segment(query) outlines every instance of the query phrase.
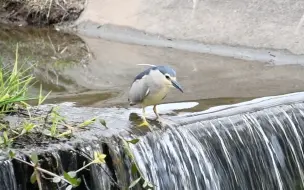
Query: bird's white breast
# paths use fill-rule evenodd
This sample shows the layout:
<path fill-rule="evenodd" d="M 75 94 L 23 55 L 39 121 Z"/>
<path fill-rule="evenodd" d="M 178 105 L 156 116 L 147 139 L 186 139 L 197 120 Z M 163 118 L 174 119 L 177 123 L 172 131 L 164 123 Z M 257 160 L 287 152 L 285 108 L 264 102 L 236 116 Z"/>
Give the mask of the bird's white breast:
<path fill-rule="evenodd" d="M 156 70 L 157 71 L 152 70 L 149 76 L 149 77 L 146 78 L 147 82 L 148 85 L 149 83 L 149 92 L 147 96 L 145 98 L 143 102 L 144 105 L 146 106 L 159 104 L 165 97 L 168 93 L 170 88 L 171 87 L 166 84 L 167 80 L 164 76 L 163 74 Z"/>
<path fill-rule="evenodd" d="M 159 104 L 165 97 L 168 93 L 169 89 L 169 87 L 165 86 L 161 88 L 158 91 L 150 92 L 145 99 L 143 103 L 146 106 Z"/>

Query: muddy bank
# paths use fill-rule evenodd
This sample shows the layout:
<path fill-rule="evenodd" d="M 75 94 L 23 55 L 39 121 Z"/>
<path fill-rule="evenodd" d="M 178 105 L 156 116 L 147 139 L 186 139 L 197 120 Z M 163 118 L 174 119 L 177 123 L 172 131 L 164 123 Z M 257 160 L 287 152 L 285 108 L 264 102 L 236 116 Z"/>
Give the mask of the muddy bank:
<path fill-rule="evenodd" d="M 29 25 L 42 26 L 56 24 L 63 22 L 73 21 L 77 19 L 83 10 L 85 6 L 86 0 L 45 0 L 2 0 L 0 3 L 0 23 L 16 25 L 22 26 Z"/>

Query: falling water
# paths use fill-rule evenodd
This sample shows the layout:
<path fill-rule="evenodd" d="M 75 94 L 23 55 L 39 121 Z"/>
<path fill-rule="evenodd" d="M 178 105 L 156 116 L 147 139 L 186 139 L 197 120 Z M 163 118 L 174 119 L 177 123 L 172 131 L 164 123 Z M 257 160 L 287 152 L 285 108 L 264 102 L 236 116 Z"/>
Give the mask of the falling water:
<path fill-rule="evenodd" d="M 102 152 L 102 143 L 92 143 L 87 144 L 75 145 L 75 148 L 70 149 L 54 150 L 39 153 L 39 156 L 41 167 L 47 170 L 62 176 L 64 172 L 75 171 L 83 166 L 93 159 L 93 151 L 97 151 Z M 0 189 L 11 190 L 22 190 L 29 189 L 34 190 L 38 189 L 37 183 L 33 184 L 30 181 L 30 177 L 33 172 L 33 168 L 22 163 L 17 161 L 12 161 L 6 160 L 4 161 L 0 161 Z M 78 173 L 78 177 L 80 178 L 82 182 L 79 187 L 75 188 L 75 190 L 88 189 L 92 189 L 101 190 L 105 189 L 110 190 L 113 186 L 113 179 L 109 179 L 109 176 L 111 176 L 111 172 L 106 165 L 92 165 L 88 170 L 86 169 Z M 59 184 L 52 183 L 51 178 L 47 176 L 47 178 L 43 177 L 41 178 L 42 190 L 49 190 L 53 189 L 64 190 L 66 189 L 66 184 L 62 183 L 57 183 Z M 21 156 L 20 158 L 26 161 L 30 161 L 26 156 Z"/>
<path fill-rule="evenodd" d="M 0 184 L 1 189 L 13 190 L 17 190 L 17 184 L 15 179 L 13 166 L 11 162 L 7 160 L 2 160 L 4 161 L 0 161 L 0 169 L 1 167 L 0 174 Z"/>
<path fill-rule="evenodd" d="M 164 189 L 168 190 L 173 189 L 229 190 L 242 189 L 240 190 L 258 189 L 277 190 L 294 189 L 302 187 L 304 183 L 303 167 L 304 161 L 304 156 L 302 147 L 303 143 L 304 113 L 304 104 L 299 103 L 297 104 L 279 106 L 259 111 L 197 122 L 177 127 L 172 127 L 163 133 L 152 133 L 142 137 L 139 143 L 132 146 L 135 156 L 141 170 L 144 174 L 146 178 L 156 185 L 158 189 Z"/>
<path fill-rule="evenodd" d="M 215 109 L 193 114 L 189 117 L 180 115 L 181 120 L 175 120 L 180 124 L 142 136 L 137 144 L 130 145 L 142 174 L 160 190 L 183 189 L 218 190 L 249 190 L 253 189 L 278 190 L 299 189 L 304 187 L 304 154 L 302 149 L 304 132 L 304 103 L 290 103 L 282 105 L 274 105 L 273 102 L 283 103 L 276 97 L 272 103 L 270 99 L 263 103 L 269 108 L 263 109 L 258 102 L 245 104 L 255 106 L 251 111 L 244 106 L 231 106 L 231 110 L 224 108 L 222 112 Z M 58 149 L 47 150 L 39 156 L 41 163 L 41 167 L 60 175 L 65 171 L 74 171 L 80 168 L 92 158 L 94 150 L 107 155 L 105 165 L 92 165 L 88 170 L 84 170 L 76 175 L 82 179 L 81 185 L 74 190 L 82 189 L 103 190 L 125 189 L 137 176 L 133 176 L 130 161 L 118 138 L 109 136 L 106 141 L 102 138 L 70 145 L 62 146 Z M 34 169 L 17 161 L 8 161 L 0 161 L 0 189 L 26 189 L 37 190 L 37 186 L 30 183 L 30 176 Z M 54 184 L 48 179 L 43 179 L 43 189 L 66 189 L 62 184 Z M 291 101 L 300 102 L 294 97 L 303 98 L 300 94 L 291 98 L 282 97 L 285 102 Z M 138 184 L 137 188 L 142 189 Z M 228 112 L 233 113 L 228 116 Z"/>
<path fill-rule="evenodd" d="M 109 190 L 112 188 L 110 187 L 114 187 L 116 186 L 112 184 L 116 181 L 107 165 L 95 165 L 97 164 L 90 166 L 90 176 L 92 176 L 91 181 L 92 179 L 92 189 Z M 100 152 L 104 152 L 103 144 L 99 142 L 94 142 L 80 148 L 82 149 L 80 150 L 89 157 L 89 160 L 92 160 L 94 156 L 94 151 Z M 110 156 L 109 154 L 108 157 Z"/>

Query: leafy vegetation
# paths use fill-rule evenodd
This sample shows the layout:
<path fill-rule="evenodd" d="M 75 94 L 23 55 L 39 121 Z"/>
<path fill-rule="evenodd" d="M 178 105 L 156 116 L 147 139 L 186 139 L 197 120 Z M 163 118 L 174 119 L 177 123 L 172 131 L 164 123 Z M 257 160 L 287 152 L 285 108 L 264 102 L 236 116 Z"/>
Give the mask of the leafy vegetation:
<path fill-rule="evenodd" d="M 2 133 L 0 137 L 0 146 L 3 148 L 10 148 L 15 140 L 30 133 L 41 132 L 46 126 L 47 130 L 43 134 L 48 136 L 57 138 L 71 136 L 73 131 L 78 127 L 73 127 L 67 124 L 64 117 L 60 116 L 58 112 L 58 107 L 53 107 L 50 112 L 46 117 L 32 117 L 28 109 L 30 107 L 25 101 L 32 100 L 37 100 L 39 105 L 41 105 L 50 93 L 50 92 L 45 96 L 42 95 L 42 87 L 40 84 L 40 92 L 38 97 L 32 98 L 27 96 L 28 90 L 34 78 L 31 74 L 27 74 L 30 68 L 24 69 L 18 67 L 18 46 L 17 44 L 15 64 L 12 70 L 6 69 L 1 66 L 0 71 L 0 114 L 2 115 L 21 112 L 26 110 L 29 117 L 22 122 L 21 127 L 13 129 L 8 124 L 3 121 L 0 124 L 0 129 Z M 41 180 L 41 173 L 47 174 L 53 177 L 52 182 L 56 183 L 63 182 L 67 184 L 66 189 L 71 189 L 80 185 L 81 179 L 76 177 L 78 173 L 93 164 L 104 164 L 106 155 L 98 152 L 94 152 L 94 159 L 84 166 L 76 171 L 70 171 L 64 172 L 62 176 L 55 174 L 40 167 L 38 156 L 34 151 L 29 157 L 31 161 L 29 162 L 19 158 L 16 153 L 9 149 L 9 157 L 30 166 L 34 168 L 34 171 L 30 178 L 31 183 L 37 183 L 39 188 L 42 189 Z M 78 126 L 83 129 L 97 119 L 93 118 L 92 120 L 85 121 Z M 64 131 L 59 131 L 58 125 L 65 126 L 66 130 Z M 50 118 L 50 125 L 46 125 L 46 124 Z M 102 125 L 106 125 L 104 121 Z"/>
<path fill-rule="evenodd" d="M 38 97 L 28 97 L 28 90 L 31 84 L 32 86 L 34 77 L 28 72 L 31 68 L 24 69 L 18 65 L 18 45 L 17 43 L 15 63 L 12 70 L 5 68 L 1 65 L 0 72 L 0 115 L 24 112 L 26 109 L 29 118 L 24 120 L 20 127 L 12 129 L 4 121 L 0 120 L 0 127 L 2 134 L 0 137 L 0 147 L 10 147 L 14 141 L 22 136 L 31 132 L 39 132 L 52 137 L 56 137 L 67 136 L 71 134 L 71 126 L 68 130 L 61 133 L 58 130 L 58 125 L 62 124 L 69 127 L 65 122 L 63 117 L 58 114 L 58 108 L 53 108 L 50 113 L 45 117 L 32 117 L 29 111 L 30 106 L 25 102 L 31 100 L 37 100 L 37 104 L 40 105 L 43 103 L 51 92 L 50 92 L 45 96 L 43 96 L 42 91 L 42 87 L 40 84 L 40 92 Z M 51 119 L 51 123 L 50 127 L 46 126 L 46 122 L 48 122 L 49 114 Z M 43 128 L 47 127 L 46 131 L 43 132 Z"/>
<path fill-rule="evenodd" d="M 32 81 L 34 77 L 30 75 L 24 75 L 27 71 L 27 69 L 22 71 L 21 69 L 18 69 L 18 46 L 17 46 L 15 63 L 12 71 L 7 71 L 3 68 L 1 66 L 0 71 L 0 110 L 3 114 L 3 112 L 12 111 L 12 109 L 16 103 L 24 104 L 24 101 L 32 99 L 26 96 L 29 86 Z"/>
<path fill-rule="evenodd" d="M 37 100 L 37 105 L 41 105 L 47 98 L 51 92 L 47 93 L 44 97 L 42 93 L 42 87 L 40 84 L 40 91 L 38 97 L 28 97 L 28 89 L 33 83 L 34 77 L 30 74 L 28 74 L 31 68 L 24 69 L 18 65 L 18 45 L 17 45 L 15 62 L 13 68 L 11 69 L 0 67 L 0 116 L 14 113 L 15 114 L 25 114 L 28 116 L 20 123 L 20 127 L 13 128 L 0 117 L 0 148 L 6 149 L 10 158 L 34 168 L 34 170 L 30 178 L 30 182 L 33 184 L 37 183 L 40 190 L 42 190 L 42 177 L 46 174 L 51 177 L 49 180 L 56 184 L 63 183 L 66 189 L 69 190 L 79 186 L 82 180 L 77 176 L 79 172 L 88 168 L 93 164 L 105 164 L 106 155 L 99 152 L 94 152 L 93 157 L 89 162 L 79 169 L 75 171 L 65 171 L 60 175 L 44 169 L 40 165 L 40 161 L 37 153 L 33 152 L 29 155 L 30 161 L 21 158 L 11 149 L 14 145 L 14 142 L 23 137 L 30 134 L 40 134 L 36 136 L 45 136 L 58 139 L 73 137 L 73 132 L 77 130 L 83 130 L 88 127 L 93 123 L 97 121 L 97 117 L 84 121 L 81 123 L 76 125 L 69 124 L 64 117 L 59 114 L 59 107 L 55 106 L 45 116 L 39 115 L 34 117 L 30 110 L 31 106 L 26 103 L 26 101 L 33 100 Z M 141 186 L 145 189 L 152 189 L 155 187 L 144 177 L 136 163 L 129 144 L 136 144 L 140 139 L 134 139 L 127 141 L 123 139 L 124 148 L 132 162 L 132 176 L 139 176 L 132 182 L 128 188 L 132 188 L 138 185 L 142 182 Z M 106 120 L 99 119 L 100 124 L 107 128 Z"/>
<path fill-rule="evenodd" d="M 30 178 L 31 183 L 33 183 L 33 184 L 37 182 L 39 189 L 43 190 L 42 189 L 41 178 L 41 173 L 47 174 L 52 177 L 51 179 L 53 183 L 55 183 L 64 182 L 66 186 L 66 190 L 68 190 L 79 186 L 81 182 L 81 178 L 77 178 L 77 173 L 89 167 L 90 165 L 95 164 L 101 164 L 105 163 L 105 157 L 107 156 L 98 152 L 94 152 L 94 159 L 90 162 L 81 168 L 76 171 L 72 171 L 66 172 L 64 171 L 62 176 L 49 171 L 44 169 L 39 166 L 39 161 L 38 156 L 34 151 L 30 156 L 31 162 L 28 162 L 24 160 L 17 157 L 13 151 L 9 151 L 11 152 L 9 154 L 11 159 L 14 159 L 21 162 L 34 168 L 34 172 L 32 174 Z"/>

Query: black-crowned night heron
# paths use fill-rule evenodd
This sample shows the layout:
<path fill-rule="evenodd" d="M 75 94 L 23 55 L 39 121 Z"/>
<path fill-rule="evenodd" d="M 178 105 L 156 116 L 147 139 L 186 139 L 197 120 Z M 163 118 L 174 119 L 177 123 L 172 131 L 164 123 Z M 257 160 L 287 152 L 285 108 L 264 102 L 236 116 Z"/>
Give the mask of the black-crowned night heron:
<path fill-rule="evenodd" d="M 145 117 L 145 107 L 148 106 L 153 105 L 153 111 L 159 119 L 159 114 L 157 113 L 156 106 L 165 98 L 168 93 L 170 88 L 174 87 L 183 92 L 181 85 L 177 82 L 176 77 L 176 73 L 173 69 L 168 66 L 151 66 L 151 67 L 142 72 L 136 76 L 132 84 L 129 92 L 129 96 L 128 100 L 131 106 L 137 105 L 141 105 L 143 112 L 143 123 L 139 126 L 149 125 Z"/>

